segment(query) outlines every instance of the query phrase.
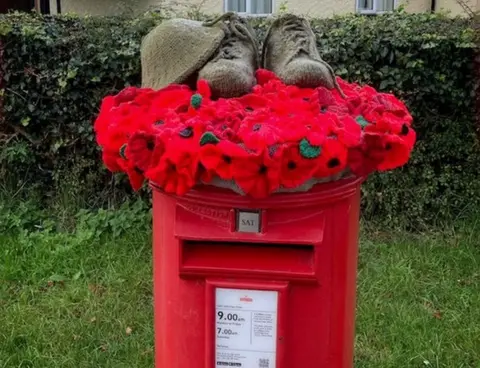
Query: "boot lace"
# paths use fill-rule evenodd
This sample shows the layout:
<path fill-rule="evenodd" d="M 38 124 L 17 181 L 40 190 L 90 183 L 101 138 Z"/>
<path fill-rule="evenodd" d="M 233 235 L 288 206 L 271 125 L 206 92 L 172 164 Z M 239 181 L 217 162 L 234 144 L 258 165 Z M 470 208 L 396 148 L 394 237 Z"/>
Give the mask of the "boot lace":
<path fill-rule="evenodd" d="M 286 14 L 281 18 L 281 22 L 284 32 L 296 45 L 298 54 L 304 53 L 310 57 L 310 49 L 312 38 L 315 39 L 315 35 L 312 35 L 310 31 L 310 27 L 306 19 L 297 16 L 292 14 Z M 322 59 L 316 61 L 323 64 L 327 69 L 333 81 L 335 88 L 343 98 L 347 98 L 337 82 L 335 73 L 332 67 Z M 263 63 L 262 67 L 265 67 L 267 47 L 264 46 L 262 52 L 262 59 Z M 269 28 L 263 45 L 267 45 L 272 31 L 273 27 Z"/>
<path fill-rule="evenodd" d="M 311 41 L 311 35 L 309 31 L 308 32 L 309 27 L 305 20 L 292 15 L 293 16 L 287 16 L 285 17 L 283 26 L 285 31 L 289 38 L 293 40 L 297 47 L 299 53 L 302 52 L 309 54 L 309 49 Z"/>
<path fill-rule="evenodd" d="M 239 49 L 236 45 L 241 42 L 247 42 L 251 44 L 255 53 L 255 62 L 257 67 L 259 64 L 259 52 L 256 39 L 254 37 L 248 27 L 245 20 L 244 20 L 234 12 L 228 12 L 211 21 L 204 22 L 203 25 L 209 27 L 219 24 L 226 35 L 220 47 L 219 53 L 217 57 L 231 60 L 241 58 L 242 55 L 240 54 Z"/>

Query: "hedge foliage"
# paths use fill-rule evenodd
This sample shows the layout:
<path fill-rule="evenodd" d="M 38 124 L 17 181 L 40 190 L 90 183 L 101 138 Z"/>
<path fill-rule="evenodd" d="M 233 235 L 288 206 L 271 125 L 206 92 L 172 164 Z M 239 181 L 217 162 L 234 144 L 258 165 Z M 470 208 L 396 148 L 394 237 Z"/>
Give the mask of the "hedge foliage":
<path fill-rule="evenodd" d="M 480 207 L 480 158 L 474 108 L 475 75 L 473 66 L 474 52 L 474 32 L 468 20 L 429 14 L 408 15 L 398 12 L 388 15 L 369 17 L 355 15 L 324 20 L 311 20 L 318 39 L 318 44 L 325 60 L 332 64 L 339 75 L 347 80 L 370 84 L 383 91 L 390 91 L 406 101 L 414 116 L 419 140 L 410 164 L 398 171 L 372 176 L 364 187 L 364 214 L 367 219 L 377 219 L 393 224 L 407 223 L 416 226 L 436 220 L 450 220 Z M 74 195 L 95 198 L 112 195 L 114 189 L 129 190 L 118 180 L 113 180 L 102 166 L 92 132 L 92 123 L 103 95 L 114 93 L 128 85 L 140 85 L 139 47 L 142 36 L 163 19 L 161 13 L 151 13 L 135 19 L 117 18 L 84 18 L 73 16 L 46 17 L 33 14 L 12 14 L 0 17 L 0 38 L 3 51 L 2 81 L 3 114 L 0 131 L 0 173 L 10 180 L 10 186 L 17 187 L 26 183 L 37 186 L 47 196 L 65 190 Z M 267 30 L 269 20 L 254 19 L 254 23 L 260 41 Z"/>

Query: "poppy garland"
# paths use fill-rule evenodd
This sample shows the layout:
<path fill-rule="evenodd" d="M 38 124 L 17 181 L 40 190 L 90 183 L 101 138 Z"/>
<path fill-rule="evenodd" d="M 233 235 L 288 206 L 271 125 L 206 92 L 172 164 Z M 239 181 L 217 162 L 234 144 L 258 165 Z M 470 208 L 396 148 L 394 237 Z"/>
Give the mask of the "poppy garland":
<path fill-rule="evenodd" d="M 324 88 L 308 89 L 284 85 L 271 71 L 257 70 L 258 83 L 250 94 L 237 98 L 212 100 L 207 81 L 199 81 L 196 92 L 183 85 L 172 85 L 157 91 L 143 88 L 127 87 L 117 95 L 105 97 L 94 125 L 97 142 L 101 147 L 103 161 L 111 172 L 126 172 L 134 189 L 138 190 L 146 180 L 154 183 L 167 192 L 183 195 L 198 183 L 211 183 L 219 180 L 233 182 L 247 195 L 259 199 L 281 190 L 298 188 L 311 180 L 321 181 L 347 172 L 357 176 L 365 176 L 376 171 L 392 170 L 407 163 L 416 140 L 416 132 L 411 128 L 412 117 L 403 103 L 391 94 L 378 93 L 375 89 L 337 79 L 346 97 L 342 97 L 337 91 Z"/>

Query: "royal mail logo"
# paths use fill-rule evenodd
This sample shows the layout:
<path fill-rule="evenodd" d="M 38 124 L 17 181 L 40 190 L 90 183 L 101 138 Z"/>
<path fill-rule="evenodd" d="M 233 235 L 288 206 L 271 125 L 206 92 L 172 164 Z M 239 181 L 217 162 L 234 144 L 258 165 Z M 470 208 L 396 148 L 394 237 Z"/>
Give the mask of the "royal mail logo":
<path fill-rule="evenodd" d="M 241 302 L 249 303 L 252 303 L 253 302 L 253 298 L 246 296 L 242 297 L 240 299 Z"/>

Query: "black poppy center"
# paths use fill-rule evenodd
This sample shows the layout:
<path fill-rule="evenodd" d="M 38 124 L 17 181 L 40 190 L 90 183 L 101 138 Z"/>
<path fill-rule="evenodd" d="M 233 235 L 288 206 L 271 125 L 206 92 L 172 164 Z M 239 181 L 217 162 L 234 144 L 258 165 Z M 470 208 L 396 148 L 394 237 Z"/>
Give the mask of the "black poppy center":
<path fill-rule="evenodd" d="M 402 127 L 401 131 L 401 135 L 408 135 L 409 131 L 409 127 L 405 124 L 403 124 Z"/>
<path fill-rule="evenodd" d="M 232 158 L 230 156 L 226 155 L 222 155 L 222 158 L 225 163 L 230 164 L 232 162 Z"/>
<path fill-rule="evenodd" d="M 385 147 L 386 150 L 388 151 L 392 149 L 392 147 L 391 143 L 387 143 Z"/>
<path fill-rule="evenodd" d="M 289 170 L 293 170 L 296 169 L 297 165 L 295 162 L 291 161 L 289 161 L 287 165 L 287 166 Z"/>
<path fill-rule="evenodd" d="M 188 127 L 180 131 L 180 136 L 184 138 L 190 138 L 193 134 L 193 129 L 192 127 Z"/>
<path fill-rule="evenodd" d="M 253 131 L 259 131 L 261 128 L 261 124 L 255 124 L 253 127 Z"/>
<path fill-rule="evenodd" d="M 137 167 L 136 167 L 133 169 L 137 172 L 135 173 L 142 175 L 143 173 L 143 171 Z"/>
<path fill-rule="evenodd" d="M 152 151 L 154 150 L 155 145 L 153 140 L 152 139 L 148 139 L 150 140 L 147 140 L 147 145 L 146 143 L 147 150 Z"/>
<path fill-rule="evenodd" d="M 327 106 L 323 105 L 320 107 L 321 114 L 322 113 L 328 112 L 327 111 Z"/>
<path fill-rule="evenodd" d="M 164 121 L 163 120 L 159 120 L 155 122 L 154 125 L 163 125 L 164 123 Z"/>
<path fill-rule="evenodd" d="M 340 160 L 337 158 L 333 158 L 329 160 L 327 164 L 328 168 L 334 168 L 340 165 Z"/>
<path fill-rule="evenodd" d="M 270 157 L 273 157 L 275 154 L 278 148 L 278 145 L 276 144 L 269 146 L 268 149 Z"/>
<path fill-rule="evenodd" d="M 251 112 L 255 110 L 251 107 L 249 106 L 247 106 L 246 108 L 245 106 L 245 111 Z"/>
<path fill-rule="evenodd" d="M 267 171 L 267 167 L 265 165 L 261 165 L 259 169 L 259 174 L 266 174 Z"/>
<path fill-rule="evenodd" d="M 308 102 L 309 101 L 311 100 L 307 97 L 304 97 L 303 100 Z"/>

